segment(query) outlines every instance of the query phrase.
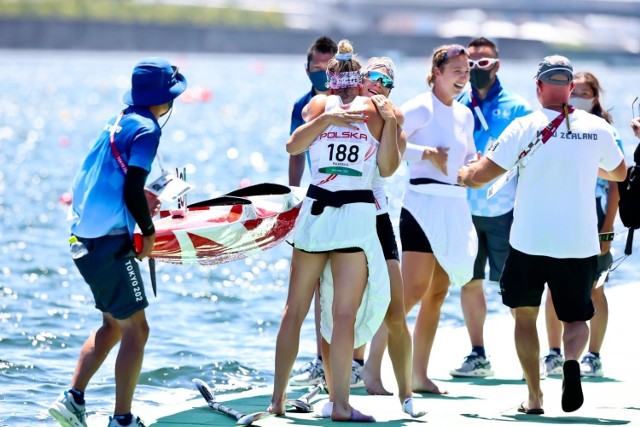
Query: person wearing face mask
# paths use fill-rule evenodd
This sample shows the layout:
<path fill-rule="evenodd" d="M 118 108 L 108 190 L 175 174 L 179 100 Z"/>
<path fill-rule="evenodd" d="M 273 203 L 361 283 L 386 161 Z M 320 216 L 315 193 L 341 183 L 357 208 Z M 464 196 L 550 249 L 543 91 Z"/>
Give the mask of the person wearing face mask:
<path fill-rule="evenodd" d="M 509 248 L 509 234 L 513 217 L 516 180 L 512 180 L 508 185 L 491 198 L 487 197 L 487 191 L 492 182 L 478 189 L 468 189 L 467 195 L 472 214 L 472 218 L 478 237 L 478 254 L 475 261 L 472 280 L 461 288 L 461 305 L 472 348 L 470 353 L 459 367 L 450 371 L 450 375 L 457 377 L 485 377 L 493 375 L 492 365 L 485 351 L 483 330 L 487 312 L 483 283 L 486 278 L 485 269 L 488 261 L 489 267 L 489 282 L 496 284 L 500 277 Z M 498 49 L 494 43 L 486 38 L 481 37 L 473 40 L 468 44 L 471 89 L 460 96 L 458 100 L 472 111 L 474 118 L 474 140 L 477 150 L 484 154 L 507 126 L 515 119 L 529 114 L 532 110 L 526 100 L 505 88 L 501 83 L 497 75 L 501 65 L 498 55 Z"/>
<path fill-rule="evenodd" d="M 536 95 L 543 109 L 513 121 L 480 160 L 459 169 L 457 181 L 459 185 L 477 188 L 509 171 L 518 174 L 514 219 L 510 234 L 510 249 L 500 279 L 500 293 L 503 303 L 513 310 L 515 321 L 514 337 L 516 352 L 526 379 L 526 399 L 519 406 L 518 411 L 530 415 L 544 414 L 543 394 L 540 384 L 540 346 L 537 328 L 537 320 L 545 286 L 552 290 L 554 308 L 564 325 L 563 340 L 567 357 L 563 365 L 561 404 L 563 412 L 577 411 L 584 403 L 579 358 L 588 341 L 589 329 L 587 322 L 595 313 L 591 295 L 600 250 L 597 229 L 597 216 L 593 206 L 593 192 L 598 177 L 623 182 L 627 171 L 623 154 L 617 145 L 609 124 L 603 119 L 569 105 L 569 98 L 574 86 L 572 64 L 568 58 L 558 55 L 546 56 L 540 63 L 535 76 Z"/>
<path fill-rule="evenodd" d="M 614 260 L 610 251 L 612 235 L 613 231 L 614 221 L 617 213 L 620 196 L 617 183 L 599 178 L 596 184 L 595 195 L 598 220 L 598 229 L 601 237 L 597 271 L 591 294 L 592 299 L 596 312 L 590 322 L 588 353 L 583 356 L 580 366 L 582 375 L 589 377 L 604 377 L 600 352 L 606 332 L 608 320 L 608 306 L 604 283 L 608 277 L 608 269 Z M 584 110 L 604 119 L 611 125 L 613 121 L 611 115 L 603 107 L 601 101 L 602 88 L 596 76 L 589 72 L 583 71 L 575 74 L 574 79 L 575 86 L 569 100 L 570 104 L 580 110 Z M 544 364 L 548 375 L 561 375 L 564 360 L 561 349 L 562 323 L 558 319 L 552 303 L 551 292 L 547 292 L 545 316 L 549 349 L 548 355 L 544 357 Z M 615 137 L 618 147 L 622 150 L 623 145 L 618 130 L 611 126 L 611 130 Z"/>
<path fill-rule="evenodd" d="M 150 198 L 144 187 L 159 145 L 162 129 L 158 122 L 159 118 L 171 111 L 173 100 L 186 90 L 187 84 L 185 77 L 164 58 L 145 58 L 135 66 L 132 75 L 132 87 L 122 99 L 128 106 L 105 124 L 75 177 L 72 186 L 73 193 L 71 238 L 82 243 L 87 250 L 83 256 L 72 253 L 75 264 L 91 290 L 95 300 L 95 306 L 102 314 L 102 326 L 88 337 L 82 348 L 70 386 L 49 408 L 49 412 L 62 426 L 87 427 L 84 393 L 92 377 L 102 365 L 113 347 L 120 343 L 115 365 L 115 402 L 114 415 L 109 418 L 108 427 L 134 426 L 144 427 L 142 421 L 131 413 L 133 396 L 140 373 L 149 330 L 145 314 L 148 303 L 136 258 L 140 261 L 151 253 L 156 236 L 152 216 L 160 206 L 157 199 Z M 140 228 L 143 239 L 141 252 L 135 254 L 132 238 L 136 225 Z"/>
<path fill-rule="evenodd" d="M 337 44 L 330 38 L 326 36 L 321 36 L 312 43 L 307 52 L 307 60 L 305 66 L 306 73 L 312 85 L 312 89 L 296 101 L 293 106 L 291 117 L 290 135 L 300 126 L 305 123 L 302 114 L 303 109 L 315 95 L 322 94 L 328 94 L 326 69 L 329 61 L 334 57 L 337 52 Z M 305 162 L 309 162 L 307 156 L 303 154 L 290 155 L 289 164 L 289 185 L 299 186 L 305 169 Z"/>

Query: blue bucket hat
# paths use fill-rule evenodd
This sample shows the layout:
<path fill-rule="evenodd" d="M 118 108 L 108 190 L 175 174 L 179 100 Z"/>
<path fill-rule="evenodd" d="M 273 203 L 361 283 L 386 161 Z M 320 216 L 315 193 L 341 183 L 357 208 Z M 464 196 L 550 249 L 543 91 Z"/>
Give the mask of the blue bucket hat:
<path fill-rule="evenodd" d="M 148 106 L 161 105 L 169 102 L 173 100 L 186 90 L 187 85 L 186 78 L 178 72 L 178 68 L 173 66 L 166 60 L 162 58 L 152 57 L 144 59 L 137 63 L 133 70 L 132 77 L 132 88 L 123 95 L 123 102 L 128 105 L 135 106 Z"/>

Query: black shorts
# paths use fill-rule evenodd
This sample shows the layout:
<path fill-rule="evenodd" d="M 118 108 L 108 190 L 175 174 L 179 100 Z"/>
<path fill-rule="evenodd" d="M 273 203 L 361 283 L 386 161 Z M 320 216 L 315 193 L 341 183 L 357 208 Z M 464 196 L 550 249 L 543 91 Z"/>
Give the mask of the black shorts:
<path fill-rule="evenodd" d="M 117 319 L 126 319 L 138 311 L 145 309 L 148 305 L 137 259 L 136 261 L 132 242 L 128 234 L 110 235 L 97 238 L 77 238 L 88 248 L 89 254 L 74 261 L 85 281 L 90 287 L 94 297 L 96 308 L 111 315 Z"/>
<path fill-rule="evenodd" d="M 513 219 L 513 210 L 500 216 L 493 217 L 471 216 L 478 236 L 478 253 L 474 265 L 473 279 L 485 279 L 485 268 L 488 259 L 490 269 L 489 280 L 498 282 L 500 278 L 506 258 L 509 252 L 509 238 L 511 226 Z"/>
<path fill-rule="evenodd" d="M 591 297 L 591 291 L 595 276 L 597 261 L 595 255 L 587 258 L 569 258 L 563 259 L 526 254 L 517 250 L 510 248 L 500 281 L 500 292 L 504 304 L 512 308 L 523 307 L 539 307 L 546 283 L 549 287 L 556 312 L 559 319 L 565 322 L 586 321 L 592 318 L 595 312 Z"/>
<path fill-rule="evenodd" d="M 390 217 L 388 213 L 376 215 L 376 224 L 377 234 L 381 244 L 385 260 L 390 260 L 394 259 L 399 261 L 399 253 L 393 228 Z"/>
<path fill-rule="evenodd" d="M 400 215 L 399 227 L 402 250 L 403 252 L 408 251 L 428 253 L 433 253 L 431 245 L 423 230 L 409 211 L 404 208 L 402 208 Z"/>

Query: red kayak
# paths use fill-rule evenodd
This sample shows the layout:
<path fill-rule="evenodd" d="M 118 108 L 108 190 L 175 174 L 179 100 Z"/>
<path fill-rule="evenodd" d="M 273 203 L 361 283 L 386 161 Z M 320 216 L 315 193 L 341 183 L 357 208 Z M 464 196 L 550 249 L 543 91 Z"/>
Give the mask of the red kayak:
<path fill-rule="evenodd" d="M 188 205 L 186 209 L 171 211 L 161 211 L 161 218 L 155 221 L 156 237 L 154 248 L 150 257 L 164 262 L 182 264 L 218 264 L 238 260 L 266 250 L 284 241 L 292 231 L 304 196 L 304 189 L 269 183 L 251 185 L 216 198 Z M 136 250 L 141 248 L 141 235 L 135 234 Z"/>

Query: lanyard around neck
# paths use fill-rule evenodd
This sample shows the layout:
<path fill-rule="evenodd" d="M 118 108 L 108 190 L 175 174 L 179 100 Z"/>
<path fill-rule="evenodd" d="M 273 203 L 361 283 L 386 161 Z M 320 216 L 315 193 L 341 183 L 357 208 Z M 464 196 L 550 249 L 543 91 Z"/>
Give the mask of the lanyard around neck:
<path fill-rule="evenodd" d="M 487 122 L 482 112 L 478 102 L 474 96 L 472 90 L 470 93 L 470 97 L 473 108 L 473 109 L 481 124 L 483 129 L 485 132 L 489 130 L 489 127 Z"/>
<path fill-rule="evenodd" d="M 561 122 L 566 118 L 568 119 L 568 114 L 572 114 L 575 109 L 571 106 L 564 106 L 563 111 L 555 118 L 546 125 L 541 131 L 537 132 L 535 139 L 529 143 L 527 147 L 519 154 L 517 166 L 524 167 L 528 162 L 533 154 L 541 145 L 546 143 L 549 139 L 556 131 Z M 526 156 L 529 156 L 526 163 L 524 161 Z"/>
<path fill-rule="evenodd" d="M 542 145 L 546 143 L 555 132 L 560 124 L 568 115 L 574 111 L 574 107 L 564 105 L 561 113 L 544 127 L 541 131 L 536 132 L 536 136 L 519 155 L 515 165 L 490 186 L 487 192 L 487 198 L 491 198 L 515 176 L 516 176 L 519 168 L 523 169 L 531 159 L 533 155 Z"/>
<path fill-rule="evenodd" d="M 124 111 L 121 111 L 117 118 L 115 122 L 111 127 L 110 134 L 110 146 L 112 153 L 116 160 L 122 171 L 126 176 L 127 173 L 127 165 L 121 155 L 115 143 L 115 135 L 118 125 L 124 114 Z"/>

